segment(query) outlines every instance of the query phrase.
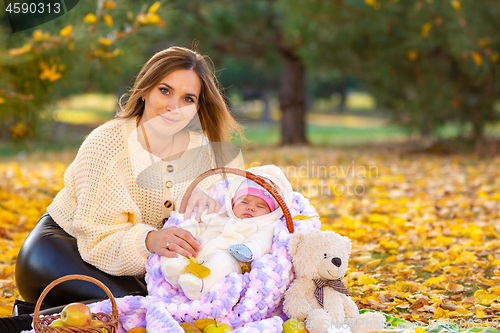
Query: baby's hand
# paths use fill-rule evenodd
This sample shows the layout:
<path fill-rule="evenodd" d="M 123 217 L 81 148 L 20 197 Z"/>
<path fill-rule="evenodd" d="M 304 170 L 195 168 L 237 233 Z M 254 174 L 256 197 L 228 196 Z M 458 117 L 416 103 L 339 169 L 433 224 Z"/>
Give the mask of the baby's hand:
<path fill-rule="evenodd" d="M 230 245 L 229 249 L 234 257 L 239 261 L 244 262 L 248 262 L 252 260 L 253 258 L 253 254 L 249 248 L 245 245 L 241 244 Z"/>

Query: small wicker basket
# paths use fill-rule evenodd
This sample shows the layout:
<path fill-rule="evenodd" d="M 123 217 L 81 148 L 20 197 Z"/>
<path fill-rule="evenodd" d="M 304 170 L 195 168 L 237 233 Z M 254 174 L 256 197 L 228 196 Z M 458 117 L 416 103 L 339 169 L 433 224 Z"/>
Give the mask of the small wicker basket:
<path fill-rule="evenodd" d="M 59 278 L 48 285 L 44 290 L 37 301 L 34 313 L 33 325 L 35 332 L 40 333 L 92 333 L 116 333 L 118 326 L 118 311 L 114 297 L 111 292 L 103 283 L 96 279 L 88 276 L 75 274 L 77 275 L 69 275 Z M 93 319 L 103 322 L 103 325 L 76 327 L 71 326 L 59 327 L 55 327 L 49 326 L 52 322 L 60 318 L 60 315 L 51 315 L 40 318 L 40 308 L 44 298 L 52 288 L 58 284 L 70 280 L 81 280 L 91 282 L 95 284 L 104 290 L 110 299 L 112 306 L 112 315 L 104 313 L 93 313 Z"/>
<path fill-rule="evenodd" d="M 283 199 L 280 195 L 263 177 L 259 176 L 247 171 L 235 168 L 227 167 L 219 167 L 221 168 L 212 169 L 205 172 L 198 176 L 190 185 L 186 191 L 182 199 L 179 211 L 181 212 L 185 212 L 189 199 L 192 193 L 198 184 L 207 177 L 223 173 L 228 173 L 238 175 L 244 177 L 253 181 L 261 186 L 268 191 L 277 202 L 283 212 L 286 222 L 287 227 L 290 233 L 294 232 L 293 220 L 290 212 Z"/>

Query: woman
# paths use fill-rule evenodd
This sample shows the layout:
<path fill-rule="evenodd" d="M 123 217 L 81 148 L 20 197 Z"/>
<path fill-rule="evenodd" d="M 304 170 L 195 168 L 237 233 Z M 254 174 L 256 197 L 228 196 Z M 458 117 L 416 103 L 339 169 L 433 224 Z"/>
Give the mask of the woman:
<path fill-rule="evenodd" d="M 83 274 L 95 277 L 107 285 L 116 297 L 134 294 L 144 295 L 148 292 L 140 279 L 144 275 L 147 258 L 153 252 L 163 256 L 196 255 L 199 247 L 194 237 L 187 231 L 175 227 L 161 229 L 164 220 L 169 217 L 170 212 L 178 206 L 188 186 L 198 175 L 211 168 L 226 165 L 232 160 L 231 166 L 242 167 L 241 159 L 235 158 L 234 147 L 216 143 L 228 142 L 232 130 L 240 131 L 230 113 L 214 81 L 214 76 L 203 56 L 186 48 L 171 47 L 154 55 L 140 71 L 123 107 L 120 99 L 121 110 L 115 119 L 95 129 L 84 141 L 75 159 L 65 172 L 65 184 L 23 245 L 16 266 L 16 282 L 21 295 L 27 302 L 35 302 L 45 287 L 55 279 L 68 274 Z M 45 304 L 53 306 L 79 301 L 106 298 L 105 293 L 98 287 L 82 281 L 70 281 L 56 286 L 44 299 Z M 199 208 L 196 216 L 197 220 L 207 205 L 210 212 L 218 212 L 219 204 L 198 188 L 190 198 L 184 215 L 190 216 L 195 207 Z M 198 186 L 202 189 L 207 189 L 220 179 L 212 177 Z"/>

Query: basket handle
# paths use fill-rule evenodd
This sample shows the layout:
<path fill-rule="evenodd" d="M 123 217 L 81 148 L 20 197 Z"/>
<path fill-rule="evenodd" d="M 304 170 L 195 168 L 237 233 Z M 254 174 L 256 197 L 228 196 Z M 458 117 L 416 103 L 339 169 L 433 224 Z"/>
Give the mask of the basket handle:
<path fill-rule="evenodd" d="M 106 293 L 111 302 L 112 306 L 112 319 L 118 323 L 118 312 L 115 300 L 113 295 L 107 286 L 100 281 L 92 277 L 84 275 L 76 274 L 71 275 L 67 275 L 57 279 L 52 282 L 45 288 L 40 296 L 37 301 L 34 312 L 33 327 L 35 327 L 35 323 L 39 323 L 40 320 L 39 315 L 40 308 L 43 300 L 50 290 L 58 284 L 70 280 L 81 280 L 91 282 L 103 289 Z"/>
<path fill-rule="evenodd" d="M 261 177 L 250 172 L 243 170 L 235 168 L 227 167 L 222 167 L 220 168 L 212 169 L 205 172 L 200 175 L 191 183 L 182 199 L 179 211 L 184 213 L 189 199 L 192 193 L 196 187 L 201 181 L 210 176 L 219 174 L 224 173 L 229 173 L 239 175 L 251 180 L 258 184 L 267 190 L 273 197 L 277 202 L 281 208 L 284 214 L 287 226 L 290 233 L 294 232 L 293 220 L 290 212 L 283 199 L 278 192 Z"/>

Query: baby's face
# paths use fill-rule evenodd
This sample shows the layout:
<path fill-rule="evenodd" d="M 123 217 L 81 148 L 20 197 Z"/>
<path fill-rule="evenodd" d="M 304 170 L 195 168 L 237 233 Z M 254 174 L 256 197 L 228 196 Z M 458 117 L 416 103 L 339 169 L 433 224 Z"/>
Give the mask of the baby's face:
<path fill-rule="evenodd" d="M 265 215 L 271 212 L 269 206 L 264 200 L 259 197 L 251 195 L 243 196 L 236 200 L 233 206 L 233 212 L 237 218 L 243 219 L 255 217 Z"/>

